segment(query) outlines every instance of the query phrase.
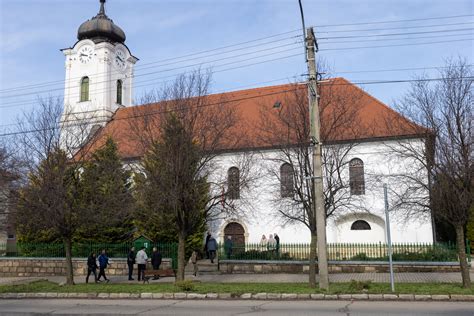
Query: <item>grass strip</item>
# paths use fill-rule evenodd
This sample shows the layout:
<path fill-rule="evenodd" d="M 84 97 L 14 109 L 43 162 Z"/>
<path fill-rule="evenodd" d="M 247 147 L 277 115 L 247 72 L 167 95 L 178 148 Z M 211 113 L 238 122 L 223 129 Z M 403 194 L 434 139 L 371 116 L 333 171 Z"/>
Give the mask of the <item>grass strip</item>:
<path fill-rule="evenodd" d="M 328 292 L 322 291 L 317 288 L 310 288 L 307 283 L 209 283 L 189 282 L 185 285 L 188 292 L 201 293 L 231 293 L 237 295 L 245 293 L 296 293 L 300 294 L 313 293 L 338 294 L 356 294 L 360 293 L 379 294 L 387 294 L 391 293 L 389 284 L 385 283 L 373 283 L 367 282 L 362 284 L 359 282 L 337 283 L 332 283 Z M 47 281 L 36 281 L 28 284 L 8 285 L 4 285 L 0 286 L 0 293 L 52 292 L 65 293 L 63 292 L 86 293 L 139 293 L 150 292 L 155 293 L 178 292 L 184 292 L 183 287 L 171 283 L 139 284 L 126 284 L 120 283 L 98 284 L 79 284 L 71 286 L 65 285 L 61 286 L 56 283 Z M 447 294 L 474 294 L 474 289 L 463 289 L 460 284 L 452 283 L 401 283 L 396 285 L 396 293 L 401 294 L 426 294 L 430 295 Z"/>

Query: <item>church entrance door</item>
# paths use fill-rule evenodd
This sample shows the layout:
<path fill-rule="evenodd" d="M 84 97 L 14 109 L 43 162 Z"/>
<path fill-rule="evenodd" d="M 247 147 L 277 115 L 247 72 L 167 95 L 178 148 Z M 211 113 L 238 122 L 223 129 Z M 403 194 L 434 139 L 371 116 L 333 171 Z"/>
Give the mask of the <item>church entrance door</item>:
<path fill-rule="evenodd" d="M 224 229 L 224 240 L 227 240 L 227 236 L 231 236 L 234 246 L 240 246 L 240 247 L 244 246 L 245 242 L 245 231 L 241 224 L 240 224 L 236 222 L 230 222 Z"/>

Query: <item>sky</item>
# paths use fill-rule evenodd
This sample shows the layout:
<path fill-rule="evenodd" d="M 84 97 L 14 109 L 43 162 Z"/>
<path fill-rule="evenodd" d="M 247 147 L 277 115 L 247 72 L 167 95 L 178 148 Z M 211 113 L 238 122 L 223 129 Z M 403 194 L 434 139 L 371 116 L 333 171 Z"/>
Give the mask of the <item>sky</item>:
<path fill-rule="evenodd" d="M 297 0 L 107 0 L 105 13 L 126 32 L 126 44 L 134 55 L 140 59 L 136 65 L 134 94 L 136 99 L 151 89 L 158 87 L 178 74 L 199 67 L 213 70 L 212 92 L 228 91 L 304 80 L 307 73 L 302 43 L 301 17 Z M 474 0 L 302 0 L 306 26 L 314 26 L 318 42 L 318 61 L 324 61 L 328 73 L 334 76 L 342 76 L 355 83 L 386 104 L 391 105 L 408 91 L 409 83 L 391 83 L 361 84 L 368 81 L 387 81 L 412 79 L 423 74 L 433 78 L 439 77 L 437 68 L 445 64 L 446 59 L 460 56 L 467 59 L 469 64 L 474 64 Z M 0 0 L 0 133 L 13 130 L 18 117 L 34 108 L 41 97 L 62 96 L 64 85 L 64 56 L 60 49 L 74 46 L 79 25 L 96 15 L 99 8 L 99 0 Z"/>

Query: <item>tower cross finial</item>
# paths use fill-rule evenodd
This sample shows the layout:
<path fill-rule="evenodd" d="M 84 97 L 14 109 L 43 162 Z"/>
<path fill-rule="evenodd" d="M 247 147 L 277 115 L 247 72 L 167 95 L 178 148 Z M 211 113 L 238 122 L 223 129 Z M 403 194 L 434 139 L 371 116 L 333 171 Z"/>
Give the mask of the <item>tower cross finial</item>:
<path fill-rule="evenodd" d="M 106 1 L 107 0 L 100 0 L 101 5 L 100 6 L 99 14 L 104 15 L 105 15 L 105 9 L 104 5 Z"/>

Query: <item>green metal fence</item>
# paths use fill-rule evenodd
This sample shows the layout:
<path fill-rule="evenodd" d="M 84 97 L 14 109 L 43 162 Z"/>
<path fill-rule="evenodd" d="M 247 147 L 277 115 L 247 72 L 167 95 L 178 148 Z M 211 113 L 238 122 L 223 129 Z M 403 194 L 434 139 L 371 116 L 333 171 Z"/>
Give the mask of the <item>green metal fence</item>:
<path fill-rule="evenodd" d="M 236 260 L 281 260 L 286 261 L 309 260 L 310 245 L 306 243 L 294 244 L 281 244 L 278 249 L 256 244 L 249 243 L 244 245 L 234 245 L 229 259 Z M 454 262 L 458 260 L 456 245 L 451 243 L 393 243 L 393 261 L 429 261 Z M 330 243 L 327 247 L 329 260 L 342 261 L 388 261 L 388 246 L 384 243 Z M 65 257 L 65 251 L 62 243 L 25 243 L 7 244 L 0 244 L 0 256 L 19 257 Z M 98 254 L 105 248 L 109 256 L 113 258 L 125 258 L 133 243 L 111 244 L 87 243 L 74 243 L 72 247 L 72 257 L 86 257 L 93 251 Z M 157 247 L 163 258 L 171 258 L 173 267 L 177 269 L 177 251 L 178 247 L 176 243 L 153 243 L 147 251 L 151 255 L 151 247 Z M 228 258 L 227 251 L 223 245 L 219 245 L 219 259 Z M 470 255 L 470 243 L 466 242 L 466 252 Z"/>
<path fill-rule="evenodd" d="M 0 256 L 17 257 L 35 257 L 58 258 L 65 257 L 65 251 L 63 243 L 18 243 L 15 244 L 7 243 L 0 244 Z M 75 257 L 84 258 L 89 256 L 91 252 L 94 252 L 99 255 L 104 248 L 110 258 L 126 258 L 133 244 L 131 243 L 112 244 L 102 243 L 74 243 L 72 246 L 72 256 Z M 153 243 L 149 249 L 147 249 L 148 255 L 151 255 L 151 248 L 156 246 L 161 253 L 163 258 L 172 258 L 173 269 L 177 267 L 177 244 L 173 243 Z"/>
<path fill-rule="evenodd" d="M 309 260 L 310 244 L 281 244 L 278 249 L 256 244 L 249 243 L 244 245 L 234 245 L 230 257 L 223 245 L 219 245 L 219 258 L 223 258 L 235 260 L 279 260 L 288 261 Z M 425 243 L 392 243 L 393 254 L 392 256 L 394 261 L 408 261 L 453 262 L 458 260 L 456 245 L 451 243 L 437 243 L 433 244 Z M 331 243 L 327 245 L 328 253 L 328 259 L 336 261 L 384 261 L 388 260 L 388 246 L 384 243 Z M 468 245 L 466 251 L 469 255 L 470 250 Z"/>

